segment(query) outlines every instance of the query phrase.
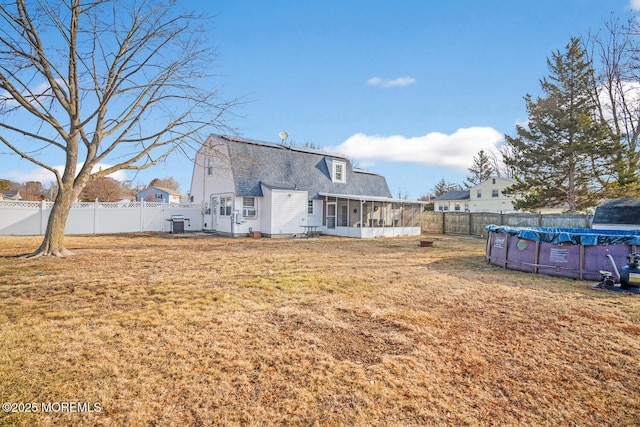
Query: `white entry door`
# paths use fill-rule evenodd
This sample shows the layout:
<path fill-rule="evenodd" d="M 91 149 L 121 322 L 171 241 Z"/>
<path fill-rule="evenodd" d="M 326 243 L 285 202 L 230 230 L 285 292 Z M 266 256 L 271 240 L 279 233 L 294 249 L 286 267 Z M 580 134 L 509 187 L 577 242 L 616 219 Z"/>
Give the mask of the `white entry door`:
<path fill-rule="evenodd" d="M 211 227 L 210 229 L 214 231 L 217 229 L 217 221 L 218 201 L 217 197 L 212 196 L 210 202 L 210 207 L 211 223 Z"/>
<path fill-rule="evenodd" d="M 337 212 L 336 203 L 334 202 L 329 202 L 328 204 L 327 202 L 326 220 L 326 224 L 327 228 L 331 229 L 335 229 L 336 227 L 336 210 Z"/>

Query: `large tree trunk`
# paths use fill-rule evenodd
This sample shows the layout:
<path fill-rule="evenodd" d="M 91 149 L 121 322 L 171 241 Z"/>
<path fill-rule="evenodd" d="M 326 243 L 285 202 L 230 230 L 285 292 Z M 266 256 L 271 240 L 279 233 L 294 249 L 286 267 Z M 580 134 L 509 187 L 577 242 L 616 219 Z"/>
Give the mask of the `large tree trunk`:
<path fill-rule="evenodd" d="M 27 257 L 50 256 L 55 256 L 59 257 L 73 254 L 64 247 L 64 235 L 67 219 L 71 208 L 77 197 L 76 191 L 72 190 L 64 190 L 60 188 L 56 197 L 55 203 L 50 214 L 44 239 L 37 251 Z"/>

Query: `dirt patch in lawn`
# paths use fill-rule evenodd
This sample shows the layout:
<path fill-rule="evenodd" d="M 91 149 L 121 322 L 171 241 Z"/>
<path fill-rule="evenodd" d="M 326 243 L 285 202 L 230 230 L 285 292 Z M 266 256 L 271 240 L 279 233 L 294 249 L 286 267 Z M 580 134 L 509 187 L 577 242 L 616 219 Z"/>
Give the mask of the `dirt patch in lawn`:
<path fill-rule="evenodd" d="M 324 237 L 310 240 L 234 239 L 197 235 L 146 234 L 67 237 L 67 246 L 77 255 L 63 259 L 19 259 L 12 256 L 34 250 L 40 241 L 34 237 L 0 237 L 0 401 L 16 404 L 0 414 L 0 425 L 37 426 L 62 425 L 318 425 L 457 425 L 602 426 L 637 425 L 640 415 L 640 296 L 592 290 L 592 283 L 501 270 L 484 262 L 484 239 L 448 236 L 363 240 Z M 433 248 L 420 247 L 419 240 L 434 240 Z"/>

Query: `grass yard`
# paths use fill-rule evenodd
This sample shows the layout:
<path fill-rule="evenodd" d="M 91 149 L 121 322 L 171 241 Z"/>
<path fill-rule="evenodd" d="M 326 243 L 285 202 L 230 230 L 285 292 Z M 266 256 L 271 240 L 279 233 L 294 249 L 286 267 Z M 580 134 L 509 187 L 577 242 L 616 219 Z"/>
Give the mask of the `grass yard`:
<path fill-rule="evenodd" d="M 631 426 L 640 424 L 640 296 L 592 290 L 592 283 L 507 271 L 484 263 L 484 239 L 432 235 L 434 248 L 419 248 L 418 238 L 360 240 L 325 237 L 307 240 L 233 239 L 196 235 L 143 234 L 67 237 L 67 246 L 77 255 L 63 259 L 15 259 L 14 255 L 36 250 L 40 237 L 0 237 L 0 402 L 29 404 L 10 409 L 37 409 L 38 413 L 0 412 L 0 425 L 33 426 L 69 425 L 132 426 L 286 425 L 329 426 L 353 425 L 552 426 Z"/>

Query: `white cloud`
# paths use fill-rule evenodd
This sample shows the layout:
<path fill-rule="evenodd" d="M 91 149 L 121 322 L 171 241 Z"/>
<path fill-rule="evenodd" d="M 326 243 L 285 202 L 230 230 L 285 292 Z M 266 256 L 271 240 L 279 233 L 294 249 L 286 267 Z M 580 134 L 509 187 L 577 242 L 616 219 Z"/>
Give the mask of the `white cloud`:
<path fill-rule="evenodd" d="M 416 83 L 416 79 L 409 76 L 401 77 L 392 80 L 388 79 L 383 79 L 379 77 L 373 77 L 367 80 L 367 84 L 371 86 L 390 87 L 399 87 L 408 86 Z"/>
<path fill-rule="evenodd" d="M 616 98 L 617 108 L 620 108 L 624 104 L 627 108 L 633 112 L 640 111 L 640 83 L 631 81 L 623 81 L 621 84 L 620 89 L 622 93 L 617 92 L 615 96 Z M 605 119 L 612 123 L 614 118 L 612 108 L 612 103 L 608 93 L 607 89 L 601 86 L 599 89 L 599 100 L 604 110 Z M 640 0 L 636 0 L 638 4 L 640 10 Z"/>
<path fill-rule="evenodd" d="M 631 0 L 630 3 L 630 8 L 633 10 L 640 10 L 640 0 Z"/>
<path fill-rule="evenodd" d="M 377 159 L 396 162 L 417 163 L 432 166 L 450 167 L 463 170 L 468 169 L 473 163 L 473 158 L 481 149 L 488 150 L 494 150 L 497 145 L 504 140 L 504 135 L 491 127 L 471 127 L 458 130 L 451 135 L 435 132 L 420 137 L 407 137 L 399 135 L 387 136 L 371 136 L 360 133 L 354 135 L 338 146 L 330 150 L 357 160 L 372 160 Z"/>
<path fill-rule="evenodd" d="M 56 180 L 53 173 L 46 169 L 42 168 L 38 168 L 27 171 L 9 171 L 5 174 L 10 180 L 21 183 L 32 181 L 40 182 L 45 185 Z M 120 182 L 126 181 L 127 179 L 126 172 L 122 170 L 113 173 L 108 176 Z M 101 169 L 105 169 L 111 166 L 107 164 L 97 164 L 92 171 L 97 171 Z M 64 171 L 64 165 L 54 166 L 54 167 L 61 175 Z M 77 167 L 78 172 L 82 168 L 83 163 L 79 163 Z"/>

